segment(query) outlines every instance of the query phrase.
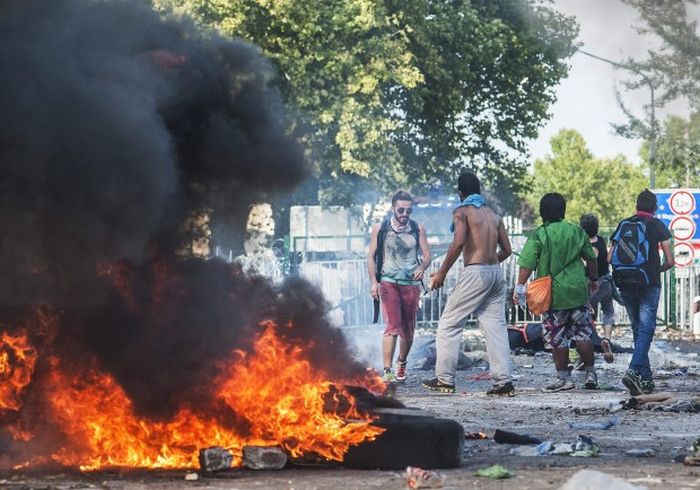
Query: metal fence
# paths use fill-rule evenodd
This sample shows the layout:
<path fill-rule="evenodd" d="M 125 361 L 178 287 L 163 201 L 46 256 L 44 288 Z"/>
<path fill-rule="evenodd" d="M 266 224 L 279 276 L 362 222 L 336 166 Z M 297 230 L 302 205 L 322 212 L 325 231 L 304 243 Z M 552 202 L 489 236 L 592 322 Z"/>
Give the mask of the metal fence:
<path fill-rule="evenodd" d="M 299 274 L 320 288 L 332 306 L 331 316 L 335 324 L 342 327 L 362 327 L 372 323 L 373 305 L 369 294 L 370 282 L 365 259 L 346 260 L 313 261 L 303 262 L 299 267 Z M 683 328 L 692 328 L 694 298 L 700 294 L 700 266 L 681 269 L 679 273 L 668 273 L 663 275 L 662 290 L 657 317 L 659 324 L 677 326 Z M 417 326 L 435 328 L 446 301 L 447 296 L 456 283 L 463 266 L 459 260 L 452 268 L 446 277 L 444 287 L 438 291 L 429 291 L 421 296 L 417 318 Z M 517 273 L 517 258 L 515 254 L 501 264 L 508 289 L 506 311 L 506 318 L 509 323 L 519 323 L 539 321 L 541 319 L 512 304 L 510 300 Z M 629 319 L 623 306 L 614 303 L 617 324 L 629 324 Z M 425 274 L 426 282 L 432 272 L 437 271 L 443 263 L 444 255 L 434 258 Z M 473 317 L 467 322 L 474 322 Z"/>
<path fill-rule="evenodd" d="M 675 304 L 673 310 L 675 313 L 674 323 L 682 328 L 692 329 L 696 335 L 700 335 L 700 316 L 696 315 L 700 302 L 700 265 L 694 265 L 686 267 L 673 269 L 675 292 L 674 298 Z"/>

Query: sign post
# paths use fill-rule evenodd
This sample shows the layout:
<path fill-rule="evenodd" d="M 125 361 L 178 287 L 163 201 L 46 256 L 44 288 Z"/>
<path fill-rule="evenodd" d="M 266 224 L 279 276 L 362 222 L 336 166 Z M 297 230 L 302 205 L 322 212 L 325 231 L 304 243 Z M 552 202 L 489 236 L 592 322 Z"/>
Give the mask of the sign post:
<path fill-rule="evenodd" d="M 656 217 L 668 226 L 674 238 L 674 251 L 676 266 L 680 270 L 685 267 L 700 263 L 700 211 L 697 206 L 700 201 L 700 189 L 657 189 L 652 191 L 656 194 L 658 207 Z"/>

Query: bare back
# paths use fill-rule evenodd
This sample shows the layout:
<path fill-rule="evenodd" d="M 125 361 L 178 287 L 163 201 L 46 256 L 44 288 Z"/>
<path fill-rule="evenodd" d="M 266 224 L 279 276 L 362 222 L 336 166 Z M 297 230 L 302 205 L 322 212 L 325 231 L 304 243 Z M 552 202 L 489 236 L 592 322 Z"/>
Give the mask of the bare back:
<path fill-rule="evenodd" d="M 466 226 L 466 235 L 462 252 L 465 265 L 476 264 L 498 264 L 500 259 L 498 251 L 499 245 L 506 257 L 511 254 L 510 244 L 500 217 L 490 208 L 486 206 L 478 208 L 471 206 L 459 207 L 455 212 L 455 219 L 464 219 Z"/>

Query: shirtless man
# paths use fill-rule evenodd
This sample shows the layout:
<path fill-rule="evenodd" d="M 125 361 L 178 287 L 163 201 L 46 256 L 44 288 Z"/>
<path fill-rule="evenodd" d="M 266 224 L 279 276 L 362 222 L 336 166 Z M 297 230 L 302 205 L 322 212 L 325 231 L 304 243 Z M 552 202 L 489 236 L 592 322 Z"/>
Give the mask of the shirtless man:
<path fill-rule="evenodd" d="M 437 332 L 437 357 L 435 378 L 423 380 L 422 384 L 428 389 L 448 393 L 455 393 L 455 377 L 463 327 L 468 316 L 475 313 L 485 334 L 486 346 L 491 370 L 492 388 L 487 391 L 488 395 L 514 396 L 515 392 L 511 379 L 511 365 L 505 313 L 506 286 L 499 264 L 512 254 L 511 247 L 502 219 L 491 209 L 485 205 L 485 200 L 481 195 L 479 179 L 473 174 L 465 173 L 460 176 L 458 182 L 459 194 L 462 204 L 453 212 L 453 225 L 454 237 L 448 249 L 442 267 L 431 276 L 430 287 L 435 290 L 443 286 L 446 275 L 461 253 L 465 266 L 455 287 L 449 297 L 439 322 Z"/>

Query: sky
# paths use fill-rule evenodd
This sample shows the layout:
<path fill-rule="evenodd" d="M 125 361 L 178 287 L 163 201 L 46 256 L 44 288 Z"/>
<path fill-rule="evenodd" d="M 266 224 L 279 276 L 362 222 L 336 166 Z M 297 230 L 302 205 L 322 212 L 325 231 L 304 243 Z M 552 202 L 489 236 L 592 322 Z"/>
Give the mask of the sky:
<path fill-rule="evenodd" d="M 541 130 L 538 138 L 533 141 L 530 148 L 533 158 L 540 158 L 549 152 L 549 139 L 563 128 L 575 129 L 582 134 L 593 154 L 598 157 L 612 157 L 621 153 L 634 162 L 639 162 L 640 140 L 629 140 L 613 134 L 610 122 L 622 123 L 626 120 L 615 98 L 615 86 L 622 80 L 629 78 L 630 74 L 608 64 L 578 53 L 572 56 L 569 76 L 561 82 L 557 90 L 558 101 L 550 109 L 552 117 Z M 561 12 L 576 18 L 580 27 L 579 42 L 583 43 L 582 49 L 599 56 L 616 61 L 629 57 L 644 58 L 647 50 L 658 46 L 660 42 L 651 35 L 643 36 L 638 33 L 636 27 L 643 25 L 636 11 L 619 0 L 554 0 L 555 7 Z M 632 93 L 623 91 L 623 98 L 627 107 L 636 115 L 644 117 L 643 105 L 650 102 L 650 91 L 639 90 Z M 687 115 L 688 109 L 685 101 L 678 101 L 658 111 L 657 116 L 663 119 L 668 114 Z"/>

